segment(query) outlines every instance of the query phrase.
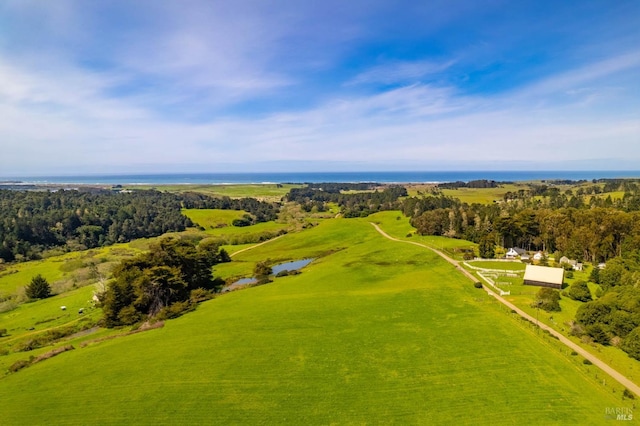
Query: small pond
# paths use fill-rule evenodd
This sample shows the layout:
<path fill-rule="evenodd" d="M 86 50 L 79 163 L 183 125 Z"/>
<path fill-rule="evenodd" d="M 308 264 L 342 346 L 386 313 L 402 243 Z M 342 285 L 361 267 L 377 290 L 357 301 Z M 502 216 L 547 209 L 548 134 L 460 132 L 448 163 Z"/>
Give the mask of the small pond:
<path fill-rule="evenodd" d="M 315 259 L 309 258 L 300 260 L 287 262 L 275 265 L 272 268 L 272 273 L 275 275 L 283 271 L 295 271 L 300 269 L 306 266 Z"/>
<path fill-rule="evenodd" d="M 306 266 L 314 260 L 313 258 L 304 259 L 295 261 L 291 261 L 278 264 L 272 267 L 272 274 L 275 275 L 283 271 L 296 271 Z M 256 283 L 257 280 L 253 277 L 250 278 L 243 278 L 238 280 L 229 286 L 224 289 L 223 288 L 223 292 L 234 290 L 246 285 Z"/>

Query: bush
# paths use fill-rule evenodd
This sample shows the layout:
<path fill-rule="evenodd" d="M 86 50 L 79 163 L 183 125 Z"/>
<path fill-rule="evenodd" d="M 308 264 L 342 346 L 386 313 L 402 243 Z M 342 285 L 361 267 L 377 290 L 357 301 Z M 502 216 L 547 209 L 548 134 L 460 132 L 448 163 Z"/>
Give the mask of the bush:
<path fill-rule="evenodd" d="M 559 291 L 550 288 L 544 287 L 537 292 L 536 297 L 536 301 L 532 303 L 532 307 L 537 307 L 549 312 L 562 310 L 559 304 L 560 296 Z"/>
<path fill-rule="evenodd" d="M 187 301 L 181 302 L 176 302 L 160 310 L 156 318 L 161 321 L 164 320 L 176 318 L 188 312 L 195 310 L 195 305 Z"/>
<path fill-rule="evenodd" d="M 471 251 L 465 251 L 463 255 L 463 260 L 473 260 L 474 258 L 475 257 L 473 252 Z"/>
<path fill-rule="evenodd" d="M 482 283 L 480 282 L 475 282 L 474 285 L 475 288 L 482 289 L 483 287 Z"/>
<path fill-rule="evenodd" d="M 583 364 L 588 365 L 592 365 L 592 362 L 590 360 L 586 359 L 584 359 L 583 362 Z"/>
<path fill-rule="evenodd" d="M 215 297 L 214 293 L 212 291 L 201 288 L 197 288 L 197 289 L 192 290 L 190 294 L 190 301 L 193 303 L 199 303 L 204 301 L 209 300 Z"/>
<path fill-rule="evenodd" d="M 7 335 L 7 330 L 6 328 L 4 329 L 0 329 L 0 337 L 5 337 L 3 336 Z"/>
<path fill-rule="evenodd" d="M 31 360 L 18 360 L 9 367 L 9 372 L 14 373 L 30 365 L 31 364 Z"/>
<path fill-rule="evenodd" d="M 575 356 L 579 354 L 575 351 L 572 351 L 571 354 L 573 356 Z"/>
<path fill-rule="evenodd" d="M 621 347 L 629 356 L 637 360 L 640 360 L 640 327 L 636 327 L 623 341 Z"/>
<path fill-rule="evenodd" d="M 626 388 L 625 388 L 623 392 L 623 398 L 625 398 L 633 400 L 635 399 L 635 395 L 630 391 Z"/>
<path fill-rule="evenodd" d="M 587 302 L 592 300 L 592 296 L 587 284 L 585 281 L 580 280 L 575 282 L 567 289 L 566 293 L 569 298 L 579 301 L 583 302 Z"/>

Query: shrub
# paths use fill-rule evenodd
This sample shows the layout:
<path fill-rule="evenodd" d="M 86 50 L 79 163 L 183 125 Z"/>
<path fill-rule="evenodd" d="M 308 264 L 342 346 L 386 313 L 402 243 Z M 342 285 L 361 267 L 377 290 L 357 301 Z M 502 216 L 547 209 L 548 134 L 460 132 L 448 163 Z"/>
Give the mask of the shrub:
<path fill-rule="evenodd" d="M 156 318 L 161 321 L 169 319 L 176 318 L 188 312 L 195 310 L 195 305 L 187 301 L 181 302 L 176 302 L 160 310 Z"/>
<path fill-rule="evenodd" d="M 483 287 L 482 283 L 480 282 L 475 282 L 474 285 L 475 288 L 482 289 Z"/>
<path fill-rule="evenodd" d="M 7 335 L 7 330 L 6 328 L 4 329 L 0 329 L 0 337 L 5 337 L 3 336 Z"/>
<path fill-rule="evenodd" d="M 592 362 L 590 360 L 586 359 L 584 359 L 583 362 L 583 364 L 588 365 L 592 365 Z"/>
<path fill-rule="evenodd" d="M 9 367 L 9 372 L 14 373 L 30 365 L 31 364 L 31 360 L 18 360 Z"/>
<path fill-rule="evenodd" d="M 640 327 L 636 327 L 623 341 L 621 347 L 624 351 L 628 353 L 631 357 L 635 359 L 640 360 Z"/>
<path fill-rule="evenodd" d="M 573 283 L 566 292 L 567 296 L 572 299 L 583 302 L 587 302 L 592 300 L 592 296 L 587 284 L 585 281 L 580 280 Z"/>
<path fill-rule="evenodd" d="M 635 395 L 630 391 L 626 388 L 625 388 L 623 392 L 623 398 L 625 398 L 633 400 L 635 399 Z"/>
<path fill-rule="evenodd" d="M 215 297 L 213 292 L 212 291 L 200 288 L 199 288 L 192 290 L 190 294 L 190 301 L 193 303 L 199 303 L 204 301 L 209 300 Z"/>
<path fill-rule="evenodd" d="M 556 290 L 546 287 L 542 287 L 536 295 L 536 301 L 533 302 L 532 307 L 537 307 L 549 312 L 562 310 L 559 304 L 560 297 L 560 293 Z"/>
<path fill-rule="evenodd" d="M 610 341 L 609 337 L 607 333 L 603 327 L 598 323 L 586 326 L 586 333 L 592 337 L 594 342 L 604 345 L 609 345 Z"/>
<path fill-rule="evenodd" d="M 575 351 L 572 351 L 571 354 L 573 356 L 575 356 L 579 354 Z"/>

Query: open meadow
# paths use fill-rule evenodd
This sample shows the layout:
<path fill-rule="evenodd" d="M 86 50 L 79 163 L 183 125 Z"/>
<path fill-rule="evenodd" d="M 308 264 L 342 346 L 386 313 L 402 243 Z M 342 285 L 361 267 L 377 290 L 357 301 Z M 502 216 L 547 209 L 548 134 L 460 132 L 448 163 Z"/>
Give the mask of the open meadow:
<path fill-rule="evenodd" d="M 205 185 L 188 184 L 178 185 L 141 185 L 129 186 L 126 188 L 130 190 L 143 189 L 154 189 L 159 191 L 179 193 L 189 191 L 217 197 L 227 196 L 233 198 L 244 198 L 246 197 L 255 198 L 266 201 L 278 201 L 289 192 L 291 188 L 297 188 L 303 186 L 300 184 L 274 184 L 263 183 L 261 184 L 227 184 Z"/>
<path fill-rule="evenodd" d="M 315 258 L 299 275 L 273 279 L 273 283 L 225 294 L 200 305 L 196 311 L 166 322 L 163 328 L 88 344 L 1 378 L 2 424 L 156 424 L 161 423 L 210 424 L 444 424 L 602 424 L 609 407 L 631 407 L 631 401 L 621 399 L 622 388 L 548 336 L 538 334 L 532 325 L 511 313 L 433 252 L 417 246 L 390 241 L 378 234 L 369 222 L 377 222 L 389 233 L 410 231 L 406 218 L 397 219 L 397 212 L 388 212 L 361 219 L 332 219 L 298 233 L 292 233 L 234 256 L 234 262 L 214 267 L 217 275 L 249 274 L 257 261 Z M 59 314 L 59 300 L 46 299 L 30 309 L 44 309 L 47 304 Z"/>

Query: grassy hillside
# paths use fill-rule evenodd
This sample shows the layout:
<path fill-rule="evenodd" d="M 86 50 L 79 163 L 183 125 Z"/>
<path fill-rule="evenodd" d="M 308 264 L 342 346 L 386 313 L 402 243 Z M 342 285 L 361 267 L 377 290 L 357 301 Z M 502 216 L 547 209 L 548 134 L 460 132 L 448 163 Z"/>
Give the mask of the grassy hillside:
<path fill-rule="evenodd" d="M 315 256 L 316 260 L 299 275 L 275 279 L 274 283 L 225 295 L 201 305 L 197 311 L 166 323 L 164 328 L 111 340 L 72 351 L 0 379 L 3 424 L 156 424 L 160 423 L 207 424 L 432 424 L 602 424 L 607 407 L 630 407 L 612 390 L 610 379 L 605 387 L 593 378 L 594 368 L 569 355 L 554 339 L 538 336 L 529 324 L 516 318 L 464 278 L 440 258 L 422 248 L 385 240 L 364 220 L 335 219 L 298 234 L 292 234 L 236 256 L 248 264 L 265 258 L 292 259 Z M 388 214 L 372 217 L 388 229 L 405 226 Z"/>

